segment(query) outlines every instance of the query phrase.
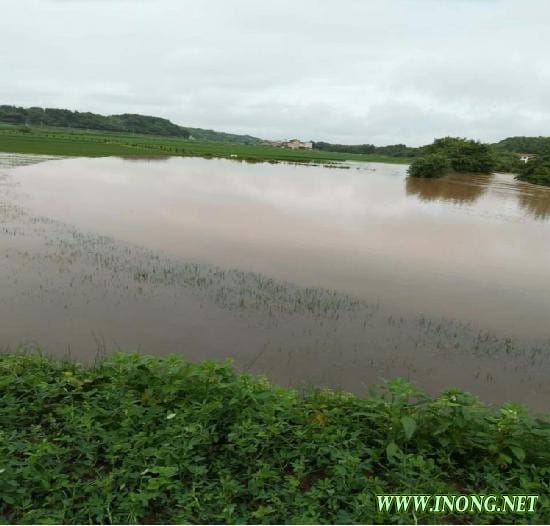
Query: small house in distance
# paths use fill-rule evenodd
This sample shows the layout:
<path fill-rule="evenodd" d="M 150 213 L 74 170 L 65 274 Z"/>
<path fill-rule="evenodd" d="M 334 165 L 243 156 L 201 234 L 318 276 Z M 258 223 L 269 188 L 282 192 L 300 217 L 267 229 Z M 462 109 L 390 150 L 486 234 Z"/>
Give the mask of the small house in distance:
<path fill-rule="evenodd" d="M 519 154 L 520 156 L 520 161 L 526 163 L 530 161 L 534 156 L 533 154 Z"/>
<path fill-rule="evenodd" d="M 297 139 L 293 139 L 285 141 L 266 141 L 265 144 L 272 146 L 285 148 L 296 149 L 312 149 L 313 145 L 312 141 L 308 141 L 304 142 Z"/>
<path fill-rule="evenodd" d="M 285 146 L 292 149 L 311 149 L 312 147 L 312 143 L 311 141 L 305 142 L 303 142 L 297 139 L 293 139 L 286 142 Z"/>

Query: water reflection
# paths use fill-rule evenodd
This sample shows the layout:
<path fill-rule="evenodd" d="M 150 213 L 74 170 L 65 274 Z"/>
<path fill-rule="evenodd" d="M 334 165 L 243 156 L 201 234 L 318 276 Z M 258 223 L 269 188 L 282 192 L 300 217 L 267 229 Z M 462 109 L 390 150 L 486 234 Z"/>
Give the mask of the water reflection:
<path fill-rule="evenodd" d="M 328 287 L 368 299 L 376 298 L 409 311 L 477 322 L 494 330 L 549 337 L 550 313 L 550 243 L 541 243 L 541 238 L 550 239 L 550 221 L 544 220 L 550 208 L 550 191 L 519 183 L 509 174 L 451 176 L 437 181 L 406 179 L 406 166 L 371 164 L 360 170 L 337 170 L 321 167 L 182 158 L 172 158 L 156 163 L 103 159 L 71 159 L 17 169 L 17 177 L 32 212 L 181 258 L 262 273 L 300 285 Z"/>
<path fill-rule="evenodd" d="M 531 189 L 524 189 L 518 196 L 520 207 L 538 220 L 545 220 L 550 218 L 550 189 L 537 189 L 534 191 Z"/>
<path fill-rule="evenodd" d="M 441 201 L 469 208 L 483 197 L 487 197 L 487 202 L 497 205 L 490 213 L 501 213 L 507 206 L 510 210 L 516 202 L 519 210 L 538 221 L 544 221 L 550 218 L 550 189 L 542 186 L 537 186 L 516 180 L 511 174 L 496 174 L 487 175 L 473 174 L 453 175 L 440 179 L 428 179 L 407 177 L 405 183 L 406 196 L 413 196 L 426 203 Z"/>
<path fill-rule="evenodd" d="M 429 179 L 409 177 L 406 180 L 406 194 L 416 196 L 423 201 L 434 201 L 441 200 L 450 202 L 454 204 L 461 204 L 472 203 L 479 199 L 486 191 L 492 180 L 492 175 L 453 175 L 440 179 Z"/>
<path fill-rule="evenodd" d="M 158 155 L 152 155 L 148 156 L 141 155 L 137 156 L 117 156 L 115 157 L 124 161 L 136 163 L 147 162 L 162 163 L 168 161 L 170 158 L 170 156 Z"/>
<path fill-rule="evenodd" d="M 8 170 L 0 190 L 0 347 L 36 340 L 48 352 L 66 353 L 65 349 L 75 349 L 77 360 L 94 360 L 97 350 L 138 349 L 160 354 L 178 352 L 191 359 L 232 357 L 241 369 L 267 374 L 278 383 L 297 387 L 324 386 L 364 393 L 367 386 L 384 378 L 405 377 L 434 393 L 453 385 L 478 393 L 491 403 L 513 398 L 546 412 L 550 398 L 550 251 L 549 190 L 519 183 L 509 174 L 451 177 L 438 181 L 407 180 L 405 166 L 371 164 L 339 171 L 323 167 L 180 158 L 66 159 Z"/>

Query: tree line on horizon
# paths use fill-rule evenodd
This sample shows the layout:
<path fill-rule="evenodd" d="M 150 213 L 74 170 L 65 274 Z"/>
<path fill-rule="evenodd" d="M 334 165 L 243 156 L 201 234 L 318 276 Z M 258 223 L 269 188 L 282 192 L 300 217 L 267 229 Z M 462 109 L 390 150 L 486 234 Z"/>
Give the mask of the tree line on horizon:
<path fill-rule="evenodd" d="M 11 124 L 26 126 L 44 126 L 99 130 L 104 131 L 151 134 L 175 137 L 189 138 L 190 134 L 188 130 L 163 118 L 133 114 L 123 114 L 106 116 L 89 112 L 81 112 L 64 109 L 33 107 L 27 108 L 4 105 L 0 107 L 0 121 Z"/>
<path fill-rule="evenodd" d="M 419 148 L 406 146 L 405 144 L 399 144 L 383 146 L 376 146 L 372 144 L 347 145 L 337 144 L 320 141 L 318 142 L 313 142 L 313 148 L 318 150 L 345 153 L 362 154 L 374 154 L 385 155 L 395 157 L 402 157 L 406 158 L 411 157 L 415 157 L 418 153 Z"/>
<path fill-rule="evenodd" d="M 174 137 L 185 139 L 193 138 L 201 140 L 249 144 L 260 143 L 261 139 L 248 135 L 240 135 L 198 128 L 184 127 L 173 123 L 167 119 L 158 117 L 127 113 L 107 116 L 89 112 L 72 111 L 67 109 L 32 107 L 27 108 L 8 105 L 0 105 L 0 122 L 10 124 L 22 126 L 24 129 L 33 126 L 57 127 L 115 132 Z"/>
<path fill-rule="evenodd" d="M 349 145 L 337 144 L 320 141 L 313 143 L 313 148 L 321 151 L 356 154 L 374 154 L 397 158 L 412 159 L 409 175 L 419 177 L 441 177 L 452 171 L 459 173 L 488 173 L 496 171 L 517 173 L 519 179 L 550 186 L 550 137 L 532 137 L 518 136 L 504 139 L 497 143 L 489 144 L 463 138 L 453 137 L 436 138 L 432 144 L 418 147 L 411 147 L 404 144 L 377 146 L 370 144 Z M 179 126 L 164 118 L 129 113 L 106 116 L 89 112 L 81 112 L 64 109 L 34 107 L 26 108 L 0 104 L 0 122 L 20 126 L 22 131 L 30 132 L 30 126 L 58 127 L 161 136 L 186 139 L 192 138 L 202 140 L 246 144 L 257 144 L 263 142 L 259 138 L 248 135 L 239 135 L 196 128 L 190 128 Z M 519 153 L 530 154 L 536 156 L 527 163 L 520 162 Z"/>
<path fill-rule="evenodd" d="M 240 138 L 242 143 L 251 143 L 262 142 L 259 138 L 248 135 L 240 135 L 177 125 L 165 118 L 127 113 L 107 116 L 89 112 L 72 111 L 67 109 L 32 107 L 27 108 L 10 105 L 0 105 L 0 122 L 9 124 L 25 126 L 46 126 L 134 133 L 187 138 L 192 137 L 207 140 L 221 140 L 225 142 L 236 142 Z M 348 145 L 317 141 L 312 143 L 314 149 L 333 152 L 361 154 L 379 154 L 393 157 L 414 158 L 433 152 L 433 145 L 414 147 L 401 144 L 378 146 L 371 144 L 360 144 Z M 542 156 L 550 155 L 550 137 L 533 137 L 518 136 L 507 138 L 489 145 L 497 155 L 506 157 L 509 153 L 524 153 Z"/>
<path fill-rule="evenodd" d="M 412 159 L 408 174 L 415 177 L 439 178 L 451 173 L 477 173 L 508 172 L 517 174 L 517 178 L 528 182 L 550 186 L 550 137 L 533 137 L 517 136 L 504 139 L 496 143 L 490 144 L 459 137 L 435 138 L 432 144 L 416 147 L 411 147 L 401 144 L 378 147 L 372 144 L 351 145 L 333 144 L 325 142 L 314 142 L 313 147 L 320 150 L 349 153 L 378 154 Z M 526 163 L 521 162 L 519 154 L 529 154 L 535 156 Z"/>
<path fill-rule="evenodd" d="M 426 145 L 417 147 L 413 147 L 402 144 L 398 144 L 383 146 L 377 146 L 370 144 L 346 145 L 319 141 L 312 144 L 315 149 L 327 151 L 347 153 L 370 154 L 382 154 L 395 157 L 406 157 L 411 158 L 418 157 L 430 152 L 433 153 L 433 145 Z M 550 155 L 550 137 L 545 137 L 541 136 L 537 137 L 516 136 L 506 138 L 496 143 L 490 143 L 488 144 L 494 151 L 497 156 L 513 153 L 517 153 L 537 155 Z M 442 139 L 434 139 L 437 141 Z"/>

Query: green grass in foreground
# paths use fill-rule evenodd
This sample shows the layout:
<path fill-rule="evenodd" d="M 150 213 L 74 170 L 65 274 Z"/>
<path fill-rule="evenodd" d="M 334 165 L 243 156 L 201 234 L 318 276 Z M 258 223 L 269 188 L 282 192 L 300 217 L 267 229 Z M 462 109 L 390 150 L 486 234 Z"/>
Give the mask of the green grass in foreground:
<path fill-rule="evenodd" d="M 313 392 L 304 395 L 271 386 L 262 379 L 234 372 L 228 365 L 216 363 L 189 364 L 176 357 L 157 358 L 121 353 L 90 368 L 33 355 L 1 354 L 0 363 L 0 522 L 14 523 L 233 523 L 304 523 L 471 522 L 540 523 L 549 522 L 550 448 L 549 424 L 528 415 L 523 409 L 511 404 L 492 411 L 466 392 L 450 391 L 434 399 L 421 395 L 404 381 L 394 381 L 366 400 L 337 392 Z M 375 508 L 375 493 L 445 494 L 472 493 L 540 494 L 537 515 L 405 516 L 379 514 Z"/>
<path fill-rule="evenodd" d="M 349 160 L 408 164 L 410 159 L 371 154 L 354 154 L 331 152 L 316 150 L 293 150 L 261 145 L 234 144 L 219 142 L 200 141 L 187 139 L 126 134 L 56 128 L 31 128 L 27 129 L 11 125 L 0 124 L 0 152 L 72 156 L 146 156 L 165 155 L 233 158 L 256 161 L 324 162 Z"/>

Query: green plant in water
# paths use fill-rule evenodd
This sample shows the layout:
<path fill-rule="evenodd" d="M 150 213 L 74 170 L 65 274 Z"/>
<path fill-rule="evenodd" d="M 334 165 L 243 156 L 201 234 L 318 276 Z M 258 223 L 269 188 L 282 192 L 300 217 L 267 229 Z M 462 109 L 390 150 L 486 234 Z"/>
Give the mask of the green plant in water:
<path fill-rule="evenodd" d="M 429 154 L 414 160 L 409 167 L 408 174 L 412 177 L 437 178 L 442 177 L 448 173 L 451 167 L 450 161 L 445 155 L 438 153 Z"/>

